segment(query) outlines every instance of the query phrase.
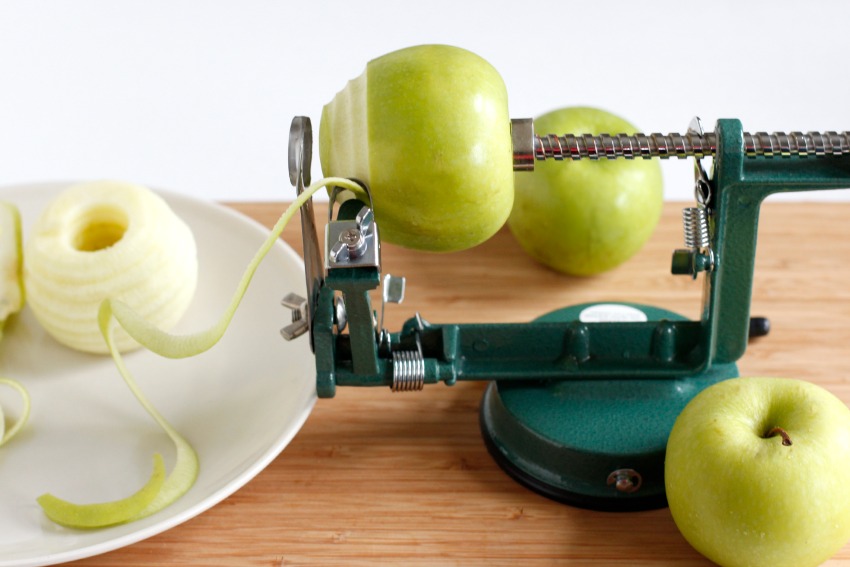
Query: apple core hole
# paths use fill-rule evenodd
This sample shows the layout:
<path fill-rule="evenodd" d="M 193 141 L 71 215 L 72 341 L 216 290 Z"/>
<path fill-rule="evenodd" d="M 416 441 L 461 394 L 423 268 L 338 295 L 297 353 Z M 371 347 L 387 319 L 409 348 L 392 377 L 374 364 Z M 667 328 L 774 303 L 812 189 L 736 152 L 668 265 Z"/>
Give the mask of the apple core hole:
<path fill-rule="evenodd" d="M 115 207 L 107 206 L 98 206 L 90 208 L 83 212 L 77 220 L 72 233 L 72 245 L 76 250 L 84 252 L 96 252 L 114 246 L 123 238 L 127 230 L 129 221 L 125 212 Z"/>

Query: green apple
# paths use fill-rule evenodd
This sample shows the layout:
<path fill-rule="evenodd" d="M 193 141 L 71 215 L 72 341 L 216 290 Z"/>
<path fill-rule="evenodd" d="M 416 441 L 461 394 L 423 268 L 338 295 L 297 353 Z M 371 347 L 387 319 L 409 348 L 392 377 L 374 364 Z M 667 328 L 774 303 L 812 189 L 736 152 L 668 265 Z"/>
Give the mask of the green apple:
<path fill-rule="evenodd" d="M 813 567 L 827 560 L 850 539 L 850 484 L 847 477 L 850 466 L 850 411 L 842 401 L 820 386 L 800 380 L 772 378 L 735 378 L 711 386 L 692 399 L 675 421 L 668 441 L 665 465 L 666 492 L 673 519 L 686 540 L 699 552 L 723 567 Z"/>
<path fill-rule="evenodd" d="M 538 261 L 554 269 L 571 275 L 588 276 L 609 270 L 623 263 L 637 252 L 652 234 L 659 219 L 663 203 L 663 182 L 660 166 L 656 160 L 601 159 L 593 160 L 537 162 L 533 172 L 516 172 L 515 177 L 515 200 L 508 224 L 515 237 L 525 251 Z M 633 134 L 636 128 L 624 119 L 604 110 L 588 107 L 568 107 L 547 113 L 534 120 L 536 134 Z"/>
<path fill-rule="evenodd" d="M 504 225 L 511 209 L 514 192 L 511 137 L 506 88 L 500 75 L 486 60 L 464 49 L 442 45 L 421 45 L 392 52 L 369 62 L 364 73 L 352 81 L 323 108 L 319 137 L 321 166 L 324 175 L 357 179 L 367 184 L 373 197 L 375 215 L 383 239 L 410 248 L 435 251 L 451 251 L 469 248 L 486 240 Z"/>
<path fill-rule="evenodd" d="M 22 268 L 23 264 L 21 219 L 18 209 L 10 203 L 0 202 L 0 337 L 2 337 L 2 329 L 9 316 L 19 311 L 23 306 L 25 297 L 23 283 Z"/>

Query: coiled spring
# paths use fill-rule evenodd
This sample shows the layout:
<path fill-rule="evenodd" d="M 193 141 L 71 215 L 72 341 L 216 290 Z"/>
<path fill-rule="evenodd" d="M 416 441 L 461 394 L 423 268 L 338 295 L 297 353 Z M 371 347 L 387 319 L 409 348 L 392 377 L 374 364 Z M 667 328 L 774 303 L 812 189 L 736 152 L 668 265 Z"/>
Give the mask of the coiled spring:
<path fill-rule="evenodd" d="M 710 247 L 710 240 L 706 208 L 700 206 L 696 207 L 687 207 L 683 209 L 684 244 L 687 248 L 698 249 L 705 249 Z"/>
<path fill-rule="evenodd" d="M 392 352 L 393 370 L 393 376 L 391 388 L 393 392 L 417 391 L 424 389 L 425 377 L 425 364 L 422 354 L 417 350 L 399 350 Z"/>

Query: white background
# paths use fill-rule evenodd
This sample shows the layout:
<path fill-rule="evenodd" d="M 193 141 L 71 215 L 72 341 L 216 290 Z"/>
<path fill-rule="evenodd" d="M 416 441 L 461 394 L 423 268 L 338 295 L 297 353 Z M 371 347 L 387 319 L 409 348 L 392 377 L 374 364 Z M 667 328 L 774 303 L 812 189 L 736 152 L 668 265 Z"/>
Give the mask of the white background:
<path fill-rule="evenodd" d="M 491 0 L 372 1 L 76 0 L 0 0 L 0 185 L 71 179 L 120 178 L 215 200 L 282 200 L 295 196 L 288 182 L 286 154 L 289 124 L 294 115 L 309 115 L 317 128 L 322 105 L 363 69 L 368 60 L 398 48 L 421 43 L 446 43 L 468 48 L 489 60 L 502 74 L 508 88 L 512 117 L 534 116 L 560 106 L 593 105 L 621 114 L 646 132 L 682 132 L 696 114 L 710 130 L 718 118 L 737 117 L 748 131 L 850 130 L 850 4 L 839 0 L 820 2 L 761 1 L 647 2 L 612 0 L 593 2 L 526 2 Z M 667 199 L 692 199 L 692 166 L 687 160 L 664 163 Z M 847 199 L 847 191 L 826 193 L 826 198 Z M 314 163 L 314 178 L 322 175 Z"/>

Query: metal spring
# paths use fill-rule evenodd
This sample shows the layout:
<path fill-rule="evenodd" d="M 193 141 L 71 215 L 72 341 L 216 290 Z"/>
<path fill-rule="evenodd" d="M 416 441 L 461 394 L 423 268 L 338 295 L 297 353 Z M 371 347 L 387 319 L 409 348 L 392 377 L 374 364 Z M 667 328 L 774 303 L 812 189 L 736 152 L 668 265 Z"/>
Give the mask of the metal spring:
<path fill-rule="evenodd" d="M 714 132 L 701 133 L 646 134 L 640 133 L 632 135 L 622 134 L 615 135 L 603 134 L 596 136 L 588 134 L 580 135 L 567 134 L 563 136 L 553 135 L 534 135 L 534 155 L 537 160 L 553 159 L 560 160 L 635 158 L 666 158 L 709 157 L 717 154 L 717 138 Z M 773 157 L 843 155 L 850 153 L 850 132 L 813 132 L 769 133 L 763 132 L 743 133 L 745 154 L 749 157 Z"/>
<path fill-rule="evenodd" d="M 705 207 L 685 207 L 683 211 L 684 242 L 686 247 L 697 249 L 705 249 L 710 247 L 710 243 L 707 216 Z"/>
<path fill-rule="evenodd" d="M 423 356 L 416 350 L 392 351 L 393 369 L 393 379 L 391 387 L 393 392 L 417 391 L 424 389 L 425 373 L 425 366 Z"/>

